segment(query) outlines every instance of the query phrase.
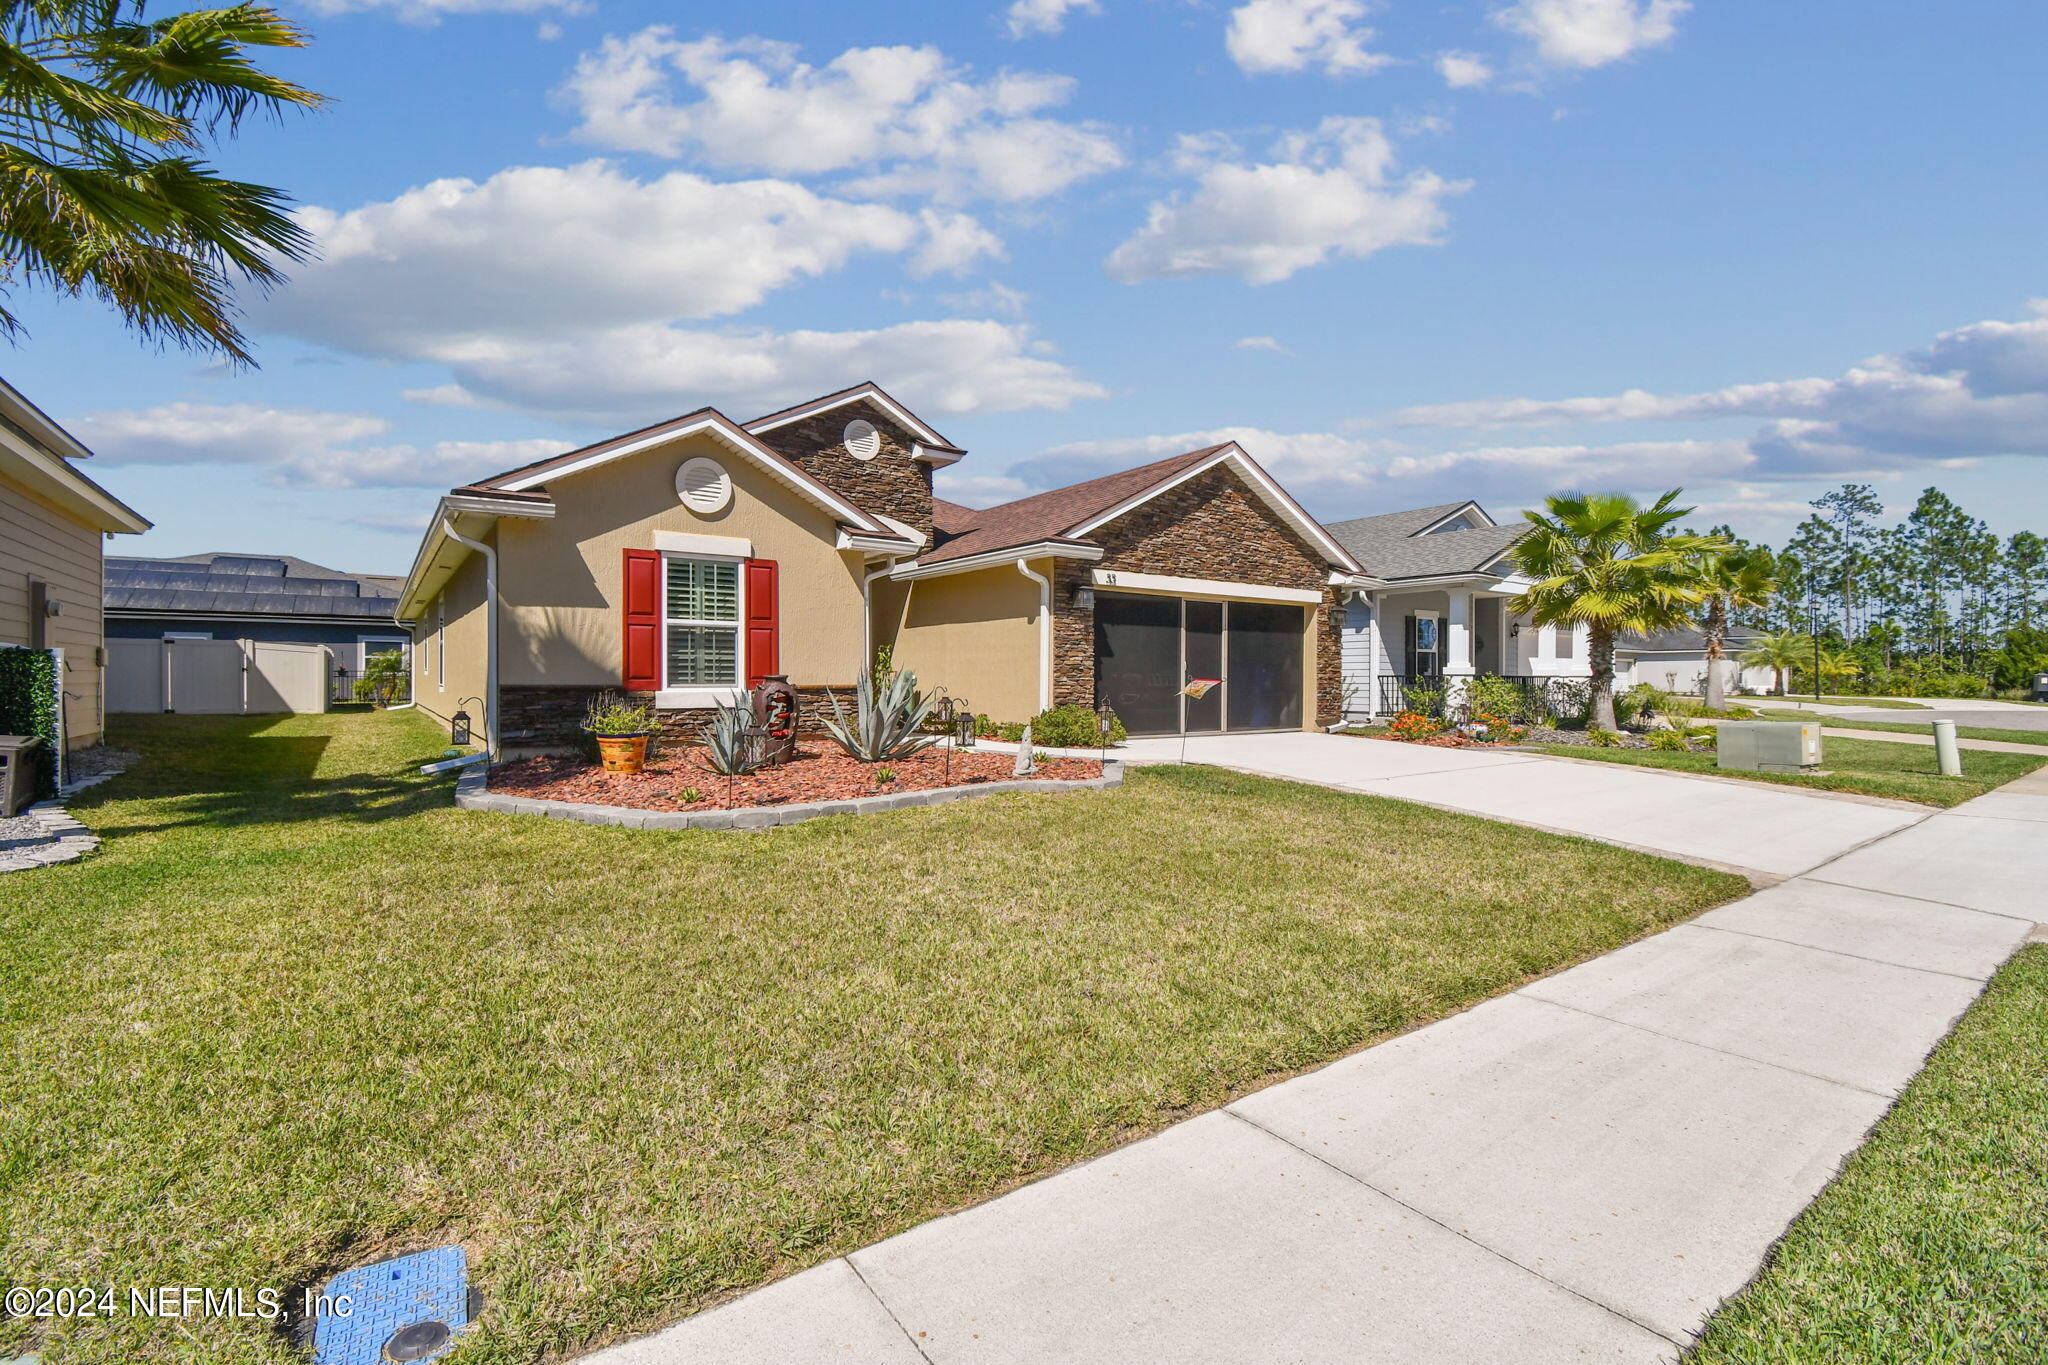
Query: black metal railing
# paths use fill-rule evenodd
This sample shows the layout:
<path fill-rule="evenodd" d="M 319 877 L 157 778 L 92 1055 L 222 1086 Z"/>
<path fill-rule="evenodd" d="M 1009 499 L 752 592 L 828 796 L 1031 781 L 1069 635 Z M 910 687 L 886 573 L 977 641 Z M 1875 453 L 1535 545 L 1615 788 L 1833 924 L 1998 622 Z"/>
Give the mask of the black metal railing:
<path fill-rule="evenodd" d="M 1481 675 L 1486 681 L 1481 685 L 1490 688 L 1506 683 L 1516 696 L 1509 719 L 1534 723 L 1582 714 L 1587 700 L 1587 683 L 1581 679 L 1516 675 Z M 1377 680 L 1376 711 L 1385 717 L 1409 709 L 1442 718 L 1448 709 L 1462 714 L 1467 707 L 1450 699 L 1444 678 L 1431 675 L 1383 675 Z"/>

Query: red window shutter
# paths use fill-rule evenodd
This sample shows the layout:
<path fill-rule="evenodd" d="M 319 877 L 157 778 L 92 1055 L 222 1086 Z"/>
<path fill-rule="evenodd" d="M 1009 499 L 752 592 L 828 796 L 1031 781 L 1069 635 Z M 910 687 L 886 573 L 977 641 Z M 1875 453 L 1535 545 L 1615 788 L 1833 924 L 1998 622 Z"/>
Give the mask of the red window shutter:
<path fill-rule="evenodd" d="M 660 687 L 661 585 L 661 562 L 657 551 L 628 549 L 623 551 L 621 606 L 623 659 L 621 683 L 627 691 L 652 692 Z"/>
<path fill-rule="evenodd" d="M 757 687 L 766 676 L 780 674 L 779 649 L 778 568 L 774 560 L 750 559 L 745 562 L 745 666 L 746 686 Z"/>

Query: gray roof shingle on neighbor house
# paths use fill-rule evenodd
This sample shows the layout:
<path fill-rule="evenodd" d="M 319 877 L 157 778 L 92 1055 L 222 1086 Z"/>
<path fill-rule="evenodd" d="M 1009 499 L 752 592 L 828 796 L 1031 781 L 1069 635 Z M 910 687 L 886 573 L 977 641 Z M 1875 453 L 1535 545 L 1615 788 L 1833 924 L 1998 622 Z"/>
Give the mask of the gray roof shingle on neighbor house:
<path fill-rule="evenodd" d="M 1391 580 L 1484 571 L 1525 535 L 1528 528 L 1523 522 L 1421 534 L 1425 529 L 1470 503 L 1458 502 L 1332 523 L 1325 527 L 1373 576 Z"/>
<path fill-rule="evenodd" d="M 149 611 L 167 614 L 218 613 L 282 616 L 358 617 L 368 620 L 390 620 L 397 600 L 383 576 L 348 574 L 293 557 L 214 553 L 173 558 L 109 557 L 105 560 L 105 607 L 110 611 Z"/>
<path fill-rule="evenodd" d="M 1696 627 L 1680 627 L 1642 634 L 1628 633 L 1617 638 L 1616 649 L 1640 653 L 1664 653 L 1699 654 L 1705 651 L 1704 631 Z M 1724 647 L 1730 655 L 1746 650 L 1763 633 L 1749 628 L 1729 627 L 1724 638 Z"/>

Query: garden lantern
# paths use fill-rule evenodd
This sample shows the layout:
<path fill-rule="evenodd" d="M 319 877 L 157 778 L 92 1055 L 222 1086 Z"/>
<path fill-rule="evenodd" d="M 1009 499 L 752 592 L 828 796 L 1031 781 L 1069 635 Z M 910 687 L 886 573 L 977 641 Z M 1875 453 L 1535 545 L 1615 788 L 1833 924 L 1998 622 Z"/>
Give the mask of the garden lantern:
<path fill-rule="evenodd" d="M 458 745 L 467 745 L 471 739 L 471 718 L 466 711 L 458 709 L 452 718 L 451 727 L 451 743 Z"/>
<path fill-rule="evenodd" d="M 969 712 L 959 716 L 955 725 L 955 739 L 957 747 L 967 749 L 976 748 L 976 717 Z"/>
<path fill-rule="evenodd" d="M 941 731 L 947 731 L 953 729 L 956 723 L 956 707 L 952 698 L 948 696 L 940 699 L 934 713 L 936 724 Z"/>

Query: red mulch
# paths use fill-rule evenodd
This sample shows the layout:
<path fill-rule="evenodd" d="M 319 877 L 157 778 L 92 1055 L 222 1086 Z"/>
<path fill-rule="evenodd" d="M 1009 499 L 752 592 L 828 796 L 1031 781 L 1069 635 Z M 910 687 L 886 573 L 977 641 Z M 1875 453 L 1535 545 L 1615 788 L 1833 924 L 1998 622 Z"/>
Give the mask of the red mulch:
<path fill-rule="evenodd" d="M 1407 739 L 1391 735 L 1372 735 L 1367 738 L 1431 747 L 1461 748 L 1470 747 L 1478 748 L 1495 747 L 1510 741 L 1477 740 L 1454 731 L 1418 739 Z"/>
<path fill-rule="evenodd" d="M 790 762 L 731 779 L 732 808 L 848 799 L 874 795 L 1012 780 L 1015 757 L 1013 753 L 953 752 L 950 766 L 943 750 L 928 750 L 908 759 L 881 764 L 862 764 L 835 748 L 802 748 Z M 727 778 L 704 767 L 702 748 L 668 746 L 638 775 L 609 774 L 600 765 L 574 757 L 533 757 L 493 766 L 488 780 L 491 790 L 533 798 L 666 811 L 727 809 Z M 1094 778 L 1103 773 L 1100 761 L 1055 757 L 1040 762 L 1037 777 L 1067 780 Z M 895 779 L 886 784 L 875 781 L 878 769 L 890 769 Z M 680 793 L 696 787 L 700 799 L 685 802 Z"/>

